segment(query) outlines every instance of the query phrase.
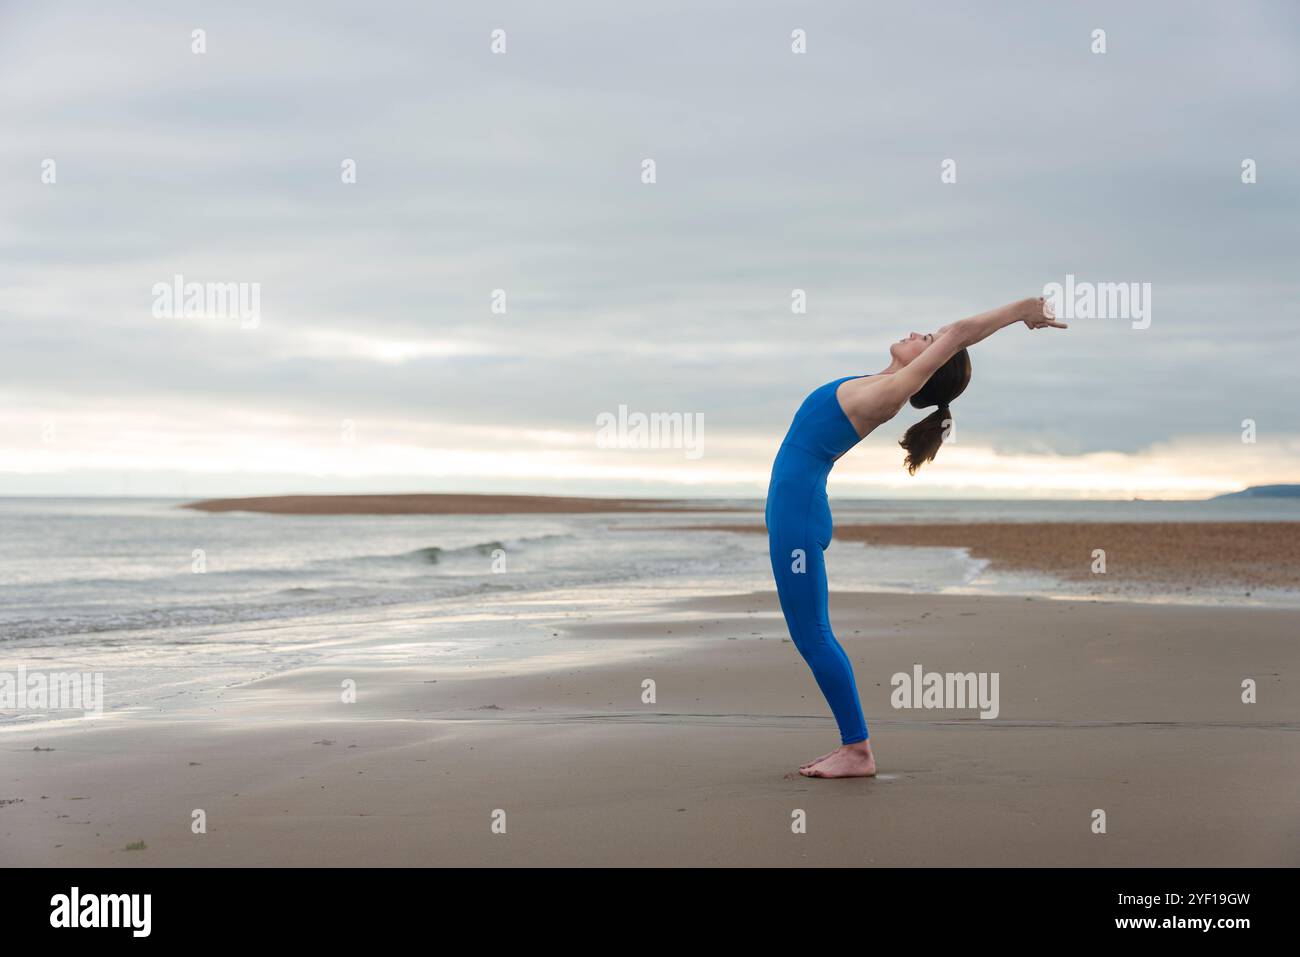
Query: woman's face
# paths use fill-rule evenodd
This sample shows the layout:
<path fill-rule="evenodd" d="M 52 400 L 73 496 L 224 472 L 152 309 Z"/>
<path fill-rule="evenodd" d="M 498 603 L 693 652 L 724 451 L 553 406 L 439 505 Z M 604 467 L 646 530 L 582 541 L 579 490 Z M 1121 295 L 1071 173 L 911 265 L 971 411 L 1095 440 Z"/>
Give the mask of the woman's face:
<path fill-rule="evenodd" d="M 910 363 L 926 349 L 934 339 L 933 334 L 924 334 L 913 332 L 910 335 L 892 344 L 890 348 L 890 353 L 892 357 L 904 366 Z"/>

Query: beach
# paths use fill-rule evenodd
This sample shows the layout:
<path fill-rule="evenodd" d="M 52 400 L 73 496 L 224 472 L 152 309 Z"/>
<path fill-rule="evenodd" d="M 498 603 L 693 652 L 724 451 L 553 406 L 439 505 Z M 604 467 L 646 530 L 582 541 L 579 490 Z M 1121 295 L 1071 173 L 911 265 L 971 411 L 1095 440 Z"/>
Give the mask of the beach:
<path fill-rule="evenodd" d="M 793 770 L 838 742 L 827 708 L 788 638 L 770 592 L 683 598 L 663 596 L 613 615 L 596 600 L 488 623 L 505 635 L 536 634 L 548 650 L 524 665 L 498 657 L 439 658 L 431 638 L 459 624 L 377 616 L 360 638 L 322 663 L 236 684 L 199 703 L 177 698 L 126 713 L 6 729 L 0 735 L 5 770 L 0 798 L 0 863 L 7 866 L 792 865 L 1294 866 L 1300 862 L 1300 731 L 1296 611 L 986 596 L 832 593 L 832 618 L 855 667 L 881 772 L 874 780 L 807 780 Z M 926 670 L 999 674 L 998 716 L 984 720 L 972 709 L 902 709 L 891 706 L 891 675 Z M 1241 703 L 1246 679 L 1256 682 L 1258 703 Z M 343 683 L 354 682 L 356 703 L 341 701 Z M 655 701 L 643 702 L 645 679 L 654 681 Z M 1106 833 L 1093 833 L 1098 810 L 1105 813 Z M 207 833 L 193 833 L 199 811 Z"/>

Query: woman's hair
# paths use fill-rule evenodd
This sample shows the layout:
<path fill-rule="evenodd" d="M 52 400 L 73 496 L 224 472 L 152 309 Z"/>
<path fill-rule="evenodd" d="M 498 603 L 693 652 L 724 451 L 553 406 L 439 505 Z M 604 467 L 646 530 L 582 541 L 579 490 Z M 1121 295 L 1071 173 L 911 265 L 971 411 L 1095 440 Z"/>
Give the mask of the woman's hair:
<path fill-rule="evenodd" d="M 935 411 L 910 427 L 899 444 L 905 449 L 905 465 L 910 474 L 914 474 L 921 465 L 934 459 L 946 433 L 951 428 L 951 412 L 948 405 L 963 392 L 971 378 L 971 362 L 967 351 L 964 347 L 932 374 L 925 384 L 910 400 L 911 406 L 920 409 L 938 405 Z"/>

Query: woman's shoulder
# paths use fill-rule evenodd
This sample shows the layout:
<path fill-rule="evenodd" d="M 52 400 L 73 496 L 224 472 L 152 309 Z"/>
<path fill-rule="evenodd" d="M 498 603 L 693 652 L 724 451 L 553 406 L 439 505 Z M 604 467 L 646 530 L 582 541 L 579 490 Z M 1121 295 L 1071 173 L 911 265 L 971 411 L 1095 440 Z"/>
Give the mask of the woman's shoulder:
<path fill-rule="evenodd" d="M 840 381 L 836 389 L 836 396 L 848 416 L 860 432 L 865 428 L 869 431 L 891 419 L 900 411 L 905 401 L 900 401 L 889 387 L 891 373 L 877 373 L 879 374 L 848 377 Z"/>

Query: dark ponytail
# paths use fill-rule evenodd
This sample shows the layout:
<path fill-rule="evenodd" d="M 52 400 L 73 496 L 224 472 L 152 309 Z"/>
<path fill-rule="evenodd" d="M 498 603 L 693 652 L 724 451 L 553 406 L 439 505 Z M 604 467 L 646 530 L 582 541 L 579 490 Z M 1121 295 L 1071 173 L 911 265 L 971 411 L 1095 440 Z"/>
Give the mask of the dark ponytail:
<path fill-rule="evenodd" d="M 944 404 L 935 411 L 910 427 L 899 444 L 906 450 L 905 465 L 909 473 L 914 475 L 920 466 L 934 459 L 943 441 L 945 434 L 951 427 L 952 421 L 950 408 Z"/>
<path fill-rule="evenodd" d="M 899 444 L 905 449 L 905 465 L 909 473 L 914 475 L 921 465 L 934 460 L 945 437 L 952 429 L 952 416 L 949 404 L 963 392 L 970 380 L 971 366 L 967 350 L 963 348 L 932 374 L 920 391 L 911 397 L 910 404 L 918 409 L 939 406 L 935 411 L 910 427 Z"/>

